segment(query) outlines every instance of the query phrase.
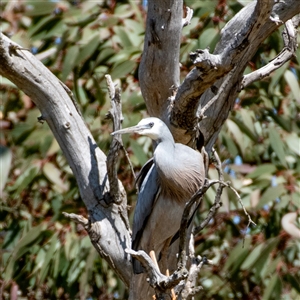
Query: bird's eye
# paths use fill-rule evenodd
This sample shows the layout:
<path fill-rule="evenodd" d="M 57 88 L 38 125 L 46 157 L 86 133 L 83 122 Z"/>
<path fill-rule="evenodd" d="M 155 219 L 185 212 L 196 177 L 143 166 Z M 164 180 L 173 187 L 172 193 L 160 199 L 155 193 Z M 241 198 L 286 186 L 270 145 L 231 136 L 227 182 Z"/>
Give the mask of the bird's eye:
<path fill-rule="evenodd" d="M 154 126 L 154 122 L 150 122 L 149 125 L 150 129 L 151 128 Z"/>

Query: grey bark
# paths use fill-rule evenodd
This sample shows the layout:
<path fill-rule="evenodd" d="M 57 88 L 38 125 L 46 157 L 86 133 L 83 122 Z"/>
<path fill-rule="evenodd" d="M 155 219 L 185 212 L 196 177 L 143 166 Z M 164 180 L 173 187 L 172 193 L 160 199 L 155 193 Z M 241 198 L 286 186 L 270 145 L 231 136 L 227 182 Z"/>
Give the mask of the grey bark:
<path fill-rule="evenodd" d="M 249 4 L 230 21 L 222 31 L 220 40 L 213 54 L 206 50 L 196 51 L 191 57 L 195 65 L 180 86 L 179 73 L 179 58 L 181 29 L 187 22 L 182 22 L 183 14 L 183 1 L 159 0 L 149 1 L 144 50 L 139 72 L 141 89 L 150 115 L 160 117 L 168 124 L 177 142 L 181 142 L 195 147 L 196 139 L 200 133 L 204 136 L 204 145 L 210 150 L 235 101 L 236 96 L 247 80 L 259 80 L 261 76 L 243 77 L 244 69 L 262 42 L 283 23 L 300 13 L 300 0 L 284 0 L 279 2 L 260 0 Z M 97 146 L 74 103 L 70 91 L 46 68 L 29 52 L 23 49 L 1 34 L 0 39 L 0 74 L 13 82 L 31 98 L 41 111 L 41 118 L 47 122 L 59 144 L 76 178 L 81 196 L 89 212 L 89 220 L 72 214 L 66 216 L 83 225 L 89 233 L 92 243 L 100 254 L 106 260 L 128 287 L 133 280 L 129 253 L 137 255 L 125 249 L 131 249 L 131 238 L 128 226 L 126 194 L 121 184 L 110 182 L 107 175 L 106 156 Z M 132 290 L 140 291 L 148 283 L 143 281 L 140 285 L 131 285 Z M 169 299 L 171 285 L 167 285 L 162 299 Z M 110 184 L 114 184 L 113 189 L 120 192 L 118 197 L 113 197 L 110 193 Z M 189 282 L 196 282 L 195 269 L 202 269 L 194 263 L 193 279 Z M 151 270 L 150 282 L 155 282 L 156 271 Z M 177 290 L 189 291 L 180 283 Z M 169 279 L 159 275 L 165 282 L 170 282 L 174 276 Z M 289 60 L 291 56 L 284 56 L 284 60 Z M 141 294 L 142 299 L 148 299 Z M 188 299 L 188 294 L 182 298 Z M 291 49 L 292 56 L 295 49 Z"/>
<path fill-rule="evenodd" d="M 169 78 L 169 73 L 161 73 L 161 69 L 151 67 L 153 60 L 142 59 L 140 70 L 151 69 L 151 78 L 157 78 L 156 82 L 146 83 L 147 77 L 140 77 L 141 90 L 149 111 L 154 111 L 156 116 L 161 116 L 169 126 L 176 141 L 195 147 L 197 137 L 200 130 L 204 137 L 205 148 L 210 151 L 224 122 L 232 108 L 237 95 L 242 88 L 241 83 L 246 66 L 256 52 L 260 44 L 273 32 L 294 16 L 300 13 L 300 0 L 285 0 L 280 2 L 260 0 L 252 2 L 239 12 L 221 31 L 221 37 L 212 55 L 206 48 L 190 55 L 195 67 L 186 77 L 179 87 L 177 85 L 178 91 L 174 91 L 174 86 L 180 78 L 174 78 L 171 84 L 166 78 Z M 156 49 L 161 54 L 155 57 L 155 64 L 163 66 L 164 70 L 172 69 L 177 61 L 171 62 L 167 59 L 170 54 L 179 57 L 179 49 L 173 47 L 173 38 L 171 39 L 171 32 L 167 34 L 157 27 L 155 32 L 159 36 L 164 35 L 163 44 L 168 51 L 161 53 L 157 46 Z M 165 15 L 155 14 L 155 8 L 161 4 L 159 0 L 149 1 L 149 8 L 147 20 L 156 19 L 158 24 L 163 24 L 159 19 L 165 20 Z M 217 101 L 207 109 L 204 119 L 200 123 L 197 117 L 197 111 L 208 103 L 216 95 Z M 147 41 L 147 36 L 151 36 L 152 29 L 147 25 L 143 58 L 154 52 L 155 45 L 151 43 L 152 47 L 148 54 Z M 171 91 L 166 98 L 157 97 L 157 93 L 150 90 L 156 86 L 167 91 Z M 166 114 L 165 106 L 167 106 L 169 115 Z M 178 17 L 176 10 L 174 16 Z"/>
<path fill-rule="evenodd" d="M 89 233 L 92 242 L 102 257 L 104 257 L 125 283 L 129 286 L 130 278 L 132 273 L 129 255 L 123 250 L 131 245 L 131 237 L 127 227 L 127 205 L 126 194 L 121 185 L 121 201 L 114 203 L 111 198 L 107 176 L 106 157 L 97 145 L 70 96 L 70 91 L 39 61 L 28 51 L 23 49 L 1 33 L 0 38 L 0 74 L 6 77 L 14 83 L 31 98 L 41 112 L 40 120 L 45 120 L 48 124 L 60 146 L 70 166 L 77 181 L 81 197 L 87 207 L 89 215 L 89 222 L 83 224 Z"/>
<path fill-rule="evenodd" d="M 147 105 L 147 108 L 150 115 L 166 120 L 166 114 L 168 103 L 168 99 L 173 95 L 174 91 L 179 85 L 179 55 L 183 13 L 183 7 L 182 0 L 178 1 L 168 0 L 163 0 L 159 1 L 149 1 L 148 6 L 144 47 L 141 62 L 139 69 L 139 80 L 144 99 Z"/>

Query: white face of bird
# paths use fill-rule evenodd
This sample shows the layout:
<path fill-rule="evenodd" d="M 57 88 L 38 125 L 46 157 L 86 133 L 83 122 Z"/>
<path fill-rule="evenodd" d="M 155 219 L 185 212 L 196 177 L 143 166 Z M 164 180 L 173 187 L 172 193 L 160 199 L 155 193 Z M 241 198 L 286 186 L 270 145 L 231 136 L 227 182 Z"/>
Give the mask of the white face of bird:
<path fill-rule="evenodd" d="M 166 126 L 161 120 L 157 118 L 151 117 L 152 118 L 147 118 L 143 119 L 135 126 L 116 131 L 111 134 L 113 135 L 117 134 L 134 133 L 138 133 L 138 134 L 147 136 L 154 140 L 156 140 L 160 137 L 164 127 L 166 127 Z"/>

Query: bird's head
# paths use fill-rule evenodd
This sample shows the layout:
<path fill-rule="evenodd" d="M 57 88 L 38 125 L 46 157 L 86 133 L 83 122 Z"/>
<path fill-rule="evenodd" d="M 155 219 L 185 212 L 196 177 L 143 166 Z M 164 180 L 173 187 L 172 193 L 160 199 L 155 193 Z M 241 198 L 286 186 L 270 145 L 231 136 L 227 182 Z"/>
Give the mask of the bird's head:
<path fill-rule="evenodd" d="M 169 131 L 167 127 L 164 122 L 159 119 L 154 117 L 149 117 L 151 118 L 147 118 L 143 119 L 135 126 L 119 130 L 112 133 L 112 135 L 119 134 L 132 133 L 136 133 L 138 134 L 147 136 L 156 141 L 157 140 L 162 138 L 163 134 L 166 130 Z"/>

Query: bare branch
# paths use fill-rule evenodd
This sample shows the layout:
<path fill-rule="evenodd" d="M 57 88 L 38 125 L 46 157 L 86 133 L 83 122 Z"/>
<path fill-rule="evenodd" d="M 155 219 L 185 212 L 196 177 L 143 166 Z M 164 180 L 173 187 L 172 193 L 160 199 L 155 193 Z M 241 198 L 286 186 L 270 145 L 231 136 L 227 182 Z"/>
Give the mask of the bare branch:
<path fill-rule="evenodd" d="M 186 253 L 187 233 L 189 225 L 202 200 L 202 198 L 208 189 L 212 186 L 218 183 L 221 185 L 227 186 L 227 184 L 220 180 L 209 180 L 206 178 L 203 185 L 192 197 L 186 205 L 183 214 L 180 227 L 179 236 L 180 240 L 179 247 L 179 253 L 178 268 L 185 268 L 187 260 Z M 210 220 L 215 214 L 217 210 L 221 205 L 220 199 L 222 191 L 221 187 L 217 193 L 214 204 L 211 209 L 206 219 L 206 223 L 202 222 L 203 228 L 208 224 Z M 217 168 L 222 173 L 221 168 Z M 221 163 L 219 159 L 218 158 L 218 163 Z"/>
<path fill-rule="evenodd" d="M 123 142 L 121 146 L 126 158 L 129 165 L 130 169 L 135 181 L 136 181 L 136 174 L 135 174 L 133 166 L 128 153 L 126 149 L 123 144 Z"/>
<path fill-rule="evenodd" d="M 117 169 L 116 167 L 120 148 L 122 147 L 122 142 L 121 135 L 117 134 L 112 137 L 112 141 L 110 147 L 109 153 L 108 153 L 106 165 L 107 165 L 107 172 L 109 181 L 110 189 L 111 200 L 117 203 L 123 200 L 120 196 L 119 183 L 117 175 Z M 105 75 L 109 92 L 111 103 L 111 108 L 106 116 L 112 119 L 113 123 L 113 131 L 121 130 L 121 124 L 123 120 L 122 112 L 121 95 L 121 91 L 119 88 L 115 89 L 115 87 L 110 76 L 111 75 Z"/>
<path fill-rule="evenodd" d="M 230 77 L 230 85 L 226 88 L 227 92 L 220 96 L 217 101 L 206 110 L 205 118 L 201 123 L 201 131 L 204 137 L 204 143 L 208 152 L 210 152 L 221 127 L 226 119 L 230 110 L 233 106 L 235 98 L 240 87 L 240 79 L 247 64 L 256 52 L 259 46 L 271 33 L 277 29 L 279 25 L 270 20 L 270 16 L 277 14 L 282 21 L 285 22 L 300 12 L 300 1 L 287 0 L 274 3 L 273 1 L 262 1 L 252 2 L 239 12 L 221 31 L 221 38 L 213 54 L 209 54 L 207 50 L 203 50 L 193 55 L 192 58 L 199 67 L 195 67 L 187 76 L 179 88 L 174 101 L 172 102 L 173 108 L 170 115 L 171 130 L 176 140 L 183 143 L 187 143 L 194 140 L 197 126 L 196 112 L 199 104 L 203 107 L 214 97 L 224 80 L 218 78 Z M 235 69 L 234 73 L 229 73 L 229 71 Z"/>
<path fill-rule="evenodd" d="M 244 89 L 245 87 L 258 80 L 260 80 L 270 75 L 274 71 L 282 66 L 294 56 L 297 48 L 297 32 L 296 28 L 298 25 L 294 27 L 292 20 L 288 20 L 285 24 L 285 29 L 283 33 L 284 44 L 285 46 L 281 52 L 270 62 L 265 66 L 251 73 L 246 75 L 243 77 L 240 89 Z"/>
<path fill-rule="evenodd" d="M 76 223 L 82 225 L 86 230 L 87 228 L 89 224 L 89 223 L 88 219 L 84 218 L 83 216 L 72 213 L 68 214 L 70 213 L 63 212 L 63 215 Z"/>
<path fill-rule="evenodd" d="M 186 17 L 182 19 L 182 27 L 188 26 L 190 23 L 193 16 L 193 9 L 190 8 L 186 6 Z"/>
<path fill-rule="evenodd" d="M 152 260 L 150 256 L 146 254 L 146 252 L 142 250 L 136 251 L 135 251 L 131 249 L 126 249 L 125 251 L 140 262 L 145 269 L 149 277 L 149 283 L 154 289 L 158 286 L 160 286 L 160 282 L 166 280 L 167 276 L 163 275 L 158 269 L 157 264 Z"/>
<path fill-rule="evenodd" d="M 237 198 L 240 204 L 241 205 L 244 212 L 248 219 L 248 223 L 247 227 L 248 227 L 252 224 L 256 226 L 256 224 L 251 218 L 251 217 L 244 206 L 240 196 L 236 190 L 231 186 L 229 182 L 228 181 L 226 187 L 230 188 L 233 191 Z"/>
<path fill-rule="evenodd" d="M 203 108 L 202 109 L 200 104 L 196 113 L 196 116 L 199 122 L 206 118 L 205 113 L 220 97 L 223 94 L 228 92 L 231 88 L 229 83 L 230 81 L 230 76 L 226 77 L 228 78 L 225 78 L 220 87 L 221 88 L 217 88 L 213 86 L 212 85 L 211 90 L 214 90 L 215 96 L 214 96 L 210 99 L 208 103 L 207 102 Z M 235 68 L 231 71 L 234 72 Z"/>
<path fill-rule="evenodd" d="M 166 276 L 160 272 L 157 265 L 143 250 L 135 251 L 131 249 L 126 249 L 125 251 L 138 260 L 139 260 L 142 265 L 145 269 L 148 276 L 148 281 L 150 285 L 155 289 L 156 296 L 160 299 L 165 299 L 163 295 L 172 294 L 170 290 L 178 284 L 182 280 L 187 277 L 188 274 L 186 270 L 182 268 L 178 268 L 178 270 L 174 272 L 171 276 Z"/>
<path fill-rule="evenodd" d="M 129 247 L 131 243 L 130 233 L 128 229 L 127 202 L 125 191 L 121 189 L 121 200 L 116 206 L 115 202 L 108 206 L 100 205 L 109 201 L 110 194 L 107 177 L 106 156 L 99 148 L 76 108 L 66 87 L 38 60 L 28 51 L 23 49 L 0 32 L 0 74 L 9 79 L 28 95 L 41 111 L 41 120 L 45 120 L 48 124 L 60 146 L 70 166 L 77 181 L 81 197 L 88 209 L 90 226 L 88 230 L 93 244 L 102 257 L 104 257 L 128 287 L 132 271 L 130 256 L 125 253 L 124 249 Z M 75 221 L 82 221 L 85 225 L 85 220 L 75 215 L 67 215 Z"/>
<path fill-rule="evenodd" d="M 109 178 L 111 193 L 114 201 L 118 202 L 120 197 L 119 192 L 119 186 L 117 178 L 117 172 L 116 165 L 119 151 L 121 147 L 129 164 L 133 176 L 136 180 L 136 176 L 134 172 L 133 167 L 128 154 L 125 148 L 120 134 L 115 134 L 117 135 L 113 135 L 112 141 L 108 155 L 107 160 L 108 178 Z M 121 125 L 123 121 L 122 109 L 121 92 L 119 88 L 116 89 L 114 85 L 110 75 L 105 75 L 111 102 L 111 108 L 106 116 L 113 120 L 113 131 L 121 130 Z"/>
<path fill-rule="evenodd" d="M 220 78 L 229 72 L 239 60 L 242 54 L 247 48 L 252 39 L 257 38 L 253 33 L 253 28 L 256 23 L 264 24 L 265 19 L 269 17 L 273 1 L 259 1 L 256 3 L 252 3 L 239 12 L 225 27 L 221 32 L 222 36 L 219 44 L 213 54 L 209 54 L 207 50 L 201 50 L 196 53 L 192 53 L 191 59 L 197 65 L 188 75 L 178 90 L 171 115 L 172 123 L 180 127 L 186 128 L 186 118 L 192 118 L 187 122 L 192 125 L 196 119 L 191 117 L 195 115 L 195 107 L 197 107 L 202 93 L 215 82 L 216 78 Z M 247 10 L 247 19 L 245 17 Z M 193 128 L 194 126 L 189 126 L 189 128 Z M 235 38 L 231 39 L 233 35 Z"/>
<path fill-rule="evenodd" d="M 185 300 L 190 299 L 200 291 L 203 289 L 202 286 L 197 286 L 197 280 L 202 267 L 204 263 L 201 259 L 198 258 L 193 260 L 191 266 L 189 270 L 189 275 L 186 281 L 185 286 L 182 292 L 181 291 L 182 299 Z"/>
<path fill-rule="evenodd" d="M 186 255 L 186 251 L 187 235 L 189 225 L 200 205 L 203 197 L 207 190 L 214 184 L 219 183 L 219 187 L 217 191 L 214 204 L 210 210 L 208 215 L 201 225 L 203 226 L 201 230 L 208 224 L 211 219 L 215 214 L 217 210 L 221 205 L 221 196 L 223 187 L 227 185 L 223 182 L 223 175 L 220 158 L 214 148 L 213 150 L 213 154 L 215 158 L 217 163 L 216 168 L 219 174 L 219 180 L 212 180 L 210 181 L 206 178 L 203 185 L 192 197 L 185 207 L 182 218 L 181 223 L 179 235 L 180 239 L 179 246 L 179 253 L 178 268 L 185 268 L 187 259 Z M 194 231 L 194 233 L 197 232 L 197 227 Z"/>
<path fill-rule="evenodd" d="M 221 207 L 221 197 L 224 186 L 224 184 L 220 184 L 225 182 L 224 181 L 224 176 L 223 174 L 221 161 L 218 155 L 218 154 L 214 148 L 212 148 L 212 153 L 216 161 L 215 166 L 217 170 L 219 178 L 220 183 L 218 188 L 216 194 L 214 203 L 212 207 L 211 207 L 207 216 L 202 222 L 199 226 L 194 228 L 193 233 L 195 235 L 199 233 L 203 228 L 207 226 L 210 221 L 215 214 L 217 210 Z"/>
<path fill-rule="evenodd" d="M 218 55 L 210 54 L 208 49 L 204 49 L 204 50 L 199 49 L 195 51 L 197 52 L 191 52 L 190 54 L 190 58 L 194 65 L 204 73 L 209 72 L 212 68 L 212 70 L 221 71 L 222 73 L 226 73 L 230 69 L 230 65 L 228 65 L 224 64 L 224 60 L 222 55 Z"/>
<path fill-rule="evenodd" d="M 105 77 L 108 89 L 109 95 L 111 102 L 114 100 L 116 91 L 115 90 L 115 86 L 110 75 L 108 74 L 106 74 Z"/>

